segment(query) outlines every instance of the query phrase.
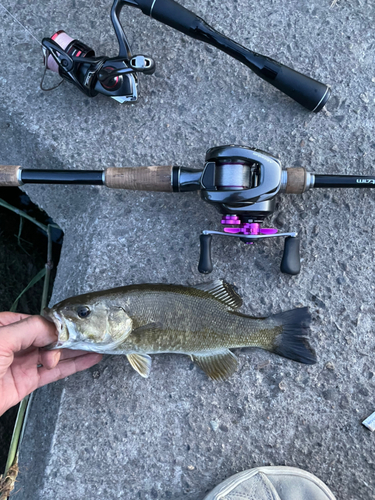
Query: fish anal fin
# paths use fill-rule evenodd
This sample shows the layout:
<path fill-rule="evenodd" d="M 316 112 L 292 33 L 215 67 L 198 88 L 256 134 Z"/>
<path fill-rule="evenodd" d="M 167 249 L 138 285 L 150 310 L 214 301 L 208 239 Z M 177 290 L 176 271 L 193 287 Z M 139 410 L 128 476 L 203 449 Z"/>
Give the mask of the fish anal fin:
<path fill-rule="evenodd" d="M 146 354 L 127 354 L 127 358 L 130 364 L 142 377 L 147 378 L 149 377 L 151 369 L 151 366 L 152 362 L 151 357 Z"/>
<path fill-rule="evenodd" d="M 238 361 L 236 356 L 228 349 L 223 350 L 209 355 L 195 354 L 191 355 L 192 360 L 213 380 L 224 380 L 232 375 L 238 369 Z"/>
<path fill-rule="evenodd" d="M 233 310 L 237 309 L 241 307 L 243 303 L 242 299 L 237 292 L 234 286 L 221 279 L 195 285 L 192 287 L 204 291 L 210 294 L 210 295 L 224 304 L 229 308 Z"/>

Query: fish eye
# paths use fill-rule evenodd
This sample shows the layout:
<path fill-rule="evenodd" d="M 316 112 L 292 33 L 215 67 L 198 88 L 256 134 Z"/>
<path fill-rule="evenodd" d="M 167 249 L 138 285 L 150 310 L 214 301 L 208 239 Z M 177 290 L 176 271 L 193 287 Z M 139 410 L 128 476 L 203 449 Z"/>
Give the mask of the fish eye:
<path fill-rule="evenodd" d="M 89 307 L 85 306 L 81 306 L 77 309 L 77 313 L 79 317 L 83 319 L 88 317 L 89 316 L 91 311 L 90 311 Z"/>

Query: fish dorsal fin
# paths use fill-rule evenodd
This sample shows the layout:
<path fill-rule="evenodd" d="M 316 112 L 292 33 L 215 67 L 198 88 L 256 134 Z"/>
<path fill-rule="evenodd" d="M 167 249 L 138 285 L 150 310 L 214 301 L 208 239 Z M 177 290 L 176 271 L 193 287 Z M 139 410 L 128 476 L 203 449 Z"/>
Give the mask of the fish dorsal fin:
<path fill-rule="evenodd" d="M 127 358 L 132 367 L 144 378 L 148 378 L 150 374 L 152 361 L 150 356 L 146 354 L 127 354 Z"/>
<path fill-rule="evenodd" d="M 207 292 L 215 298 L 224 304 L 231 309 L 235 310 L 241 307 L 243 303 L 242 298 L 238 294 L 234 286 L 221 279 L 216 280 L 192 286 L 195 288 Z"/>
<path fill-rule="evenodd" d="M 228 349 L 223 349 L 223 350 L 210 355 L 205 355 L 197 354 L 191 355 L 192 360 L 213 380 L 223 380 L 231 376 L 238 368 L 238 361 L 236 356 Z"/>

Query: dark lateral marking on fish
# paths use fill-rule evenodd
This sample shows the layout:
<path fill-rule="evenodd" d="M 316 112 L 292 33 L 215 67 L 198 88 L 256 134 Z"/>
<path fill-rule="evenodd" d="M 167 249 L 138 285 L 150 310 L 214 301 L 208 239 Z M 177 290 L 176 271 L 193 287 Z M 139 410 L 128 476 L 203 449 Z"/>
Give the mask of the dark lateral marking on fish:
<path fill-rule="evenodd" d="M 141 326 L 140 326 L 131 331 L 131 335 L 137 335 L 148 332 L 155 332 L 162 329 L 162 325 L 163 324 L 154 322 Z"/>

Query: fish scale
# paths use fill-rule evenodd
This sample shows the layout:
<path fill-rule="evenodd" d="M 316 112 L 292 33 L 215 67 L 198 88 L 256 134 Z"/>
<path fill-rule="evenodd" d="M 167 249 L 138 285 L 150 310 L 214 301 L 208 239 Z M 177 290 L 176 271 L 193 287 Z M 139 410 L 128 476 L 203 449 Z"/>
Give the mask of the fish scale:
<path fill-rule="evenodd" d="M 155 323 L 158 327 L 147 330 L 143 329 L 140 334 L 135 333 L 130 335 L 123 344 L 119 344 L 119 349 L 135 348 L 141 352 L 171 352 L 190 353 L 227 348 L 258 346 L 272 346 L 270 339 L 275 336 L 275 330 L 281 330 L 272 320 L 255 319 L 229 311 L 225 305 L 217 300 L 212 300 L 208 293 L 206 297 L 184 293 L 179 293 L 172 290 L 162 293 L 155 291 L 145 291 L 141 296 L 135 291 L 129 295 L 127 310 L 131 311 L 131 315 L 137 324 L 151 324 Z"/>

